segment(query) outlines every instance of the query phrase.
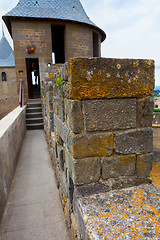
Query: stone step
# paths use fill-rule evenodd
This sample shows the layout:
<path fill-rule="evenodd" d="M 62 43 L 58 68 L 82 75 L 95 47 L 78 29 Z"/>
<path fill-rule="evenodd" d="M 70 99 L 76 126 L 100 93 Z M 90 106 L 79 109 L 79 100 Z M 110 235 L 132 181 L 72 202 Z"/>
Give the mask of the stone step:
<path fill-rule="evenodd" d="M 34 113 L 35 112 L 31 113 L 26 113 L 26 119 L 33 118 L 31 119 L 36 118 L 42 118 L 43 116 L 42 117 L 42 112 Z"/>
<path fill-rule="evenodd" d="M 41 98 L 37 98 L 35 99 L 28 99 L 28 103 L 41 102 Z"/>
<path fill-rule="evenodd" d="M 29 108 L 27 107 L 26 109 L 26 113 L 35 113 L 42 112 L 42 108 L 40 107 L 35 107 Z"/>
<path fill-rule="evenodd" d="M 26 118 L 26 124 L 32 124 L 39 123 L 43 123 L 43 118 L 42 117 L 40 118 Z"/>
<path fill-rule="evenodd" d="M 32 102 L 34 103 L 30 102 L 32 103 L 27 103 L 27 108 L 34 108 L 41 107 L 41 103 L 39 102 Z"/>
<path fill-rule="evenodd" d="M 33 130 L 44 129 L 43 123 L 37 123 L 35 124 L 26 124 L 27 131 L 28 130 Z"/>
<path fill-rule="evenodd" d="M 26 111 L 26 126 L 27 130 L 31 130 L 44 129 L 43 121 L 42 110 L 41 103 L 41 99 L 31 99 L 29 100 L 28 101 Z"/>

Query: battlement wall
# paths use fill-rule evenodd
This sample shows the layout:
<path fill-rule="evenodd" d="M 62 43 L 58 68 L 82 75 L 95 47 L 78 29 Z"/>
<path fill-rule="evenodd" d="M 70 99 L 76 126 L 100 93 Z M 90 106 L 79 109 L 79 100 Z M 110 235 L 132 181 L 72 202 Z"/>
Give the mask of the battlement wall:
<path fill-rule="evenodd" d="M 93 194 L 98 192 L 102 192 L 139 185 L 145 183 L 150 183 L 149 175 L 152 168 L 153 156 L 153 134 L 152 125 L 153 103 L 150 97 L 154 89 L 154 61 L 150 60 L 116 59 L 94 58 L 72 58 L 59 71 L 59 76 L 56 72 L 50 80 L 50 87 L 44 95 L 52 94 L 53 102 L 48 100 L 48 106 L 52 105 L 53 113 L 52 127 L 46 123 L 47 135 L 54 167 L 66 218 L 68 225 L 72 230 L 73 239 L 76 239 L 77 233 L 85 239 L 84 230 L 80 223 L 83 218 L 77 208 L 77 198 L 78 194 L 83 192 Z"/>

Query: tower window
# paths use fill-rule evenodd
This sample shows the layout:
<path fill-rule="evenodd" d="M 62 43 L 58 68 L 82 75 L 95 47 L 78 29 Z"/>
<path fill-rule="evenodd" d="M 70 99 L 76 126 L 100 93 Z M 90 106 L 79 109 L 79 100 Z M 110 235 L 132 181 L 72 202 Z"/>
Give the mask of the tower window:
<path fill-rule="evenodd" d="M 55 58 L 53 62 L 56 64 L 59 63 L 65 63 L 65 58 L 64 41 L 64 32 L 65 28 L 64 26 L 52 25 L 52 52 L 53 54 L 51 55 L 55 57 L 53 58 Z"/>
<path fill-rule="evenodd" d="M 2 81 L 7 81 L 6 77 L 6 73 L 4 72 L 2 72 Z"/>
<path fill-rule="evenodd" d="M 99 47 L 98 40 L 98 34 L 94 32 L 93 33 L 93 57 L 98 57 L 99 55 L 98 49 L 99 51 L 98 45 Z"/>

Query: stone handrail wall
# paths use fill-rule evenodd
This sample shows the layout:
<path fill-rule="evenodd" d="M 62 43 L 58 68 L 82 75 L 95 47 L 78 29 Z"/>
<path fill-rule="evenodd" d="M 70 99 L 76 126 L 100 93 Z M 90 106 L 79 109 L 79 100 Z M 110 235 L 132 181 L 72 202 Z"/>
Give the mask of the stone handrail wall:
<path fill-rule="evenodd" d="M 150 60 L 114 59 L 93 58 L 89 59 L 76 58 L 69 60 L 59 72 L 63 82 L 62 86 L 58 87 L 56 83 L 57 73 L 52 78 L 54 90 L 50 89 L 53 95 L 53 128 L 48 131 L 47 135 L 52 149 L 55 171 L 66 218 L 68 225 L 71 229 L 73 239 L 79 239 L 77 234 L 82 236 L 81 232 L 82 228 L 80 222 L 81 216 L 76 210 L 76 202 L 78 191 L 82 186 L 90 186 L 87 191 L 103 191 L 132 186 L 150 182 L 149 175 L 152 168 L 153 156 L 153 138 L 152 123 L 153 103 L 150 97 L 154 89 L 154 61 Z M 54 127 L 54 139 L 51 135 Z"/>
<path fill-rule="evenodd" d="M 23 139 L 26 131 L 25 112 L 25 107 L 23 108 L 18 107 L 10 113 L 0 121 L 0 174 L 0 221 L 2 216 L 7 199 L 7 198 L 9 191 L 10 186 L 13 178 L 17 163 L 19 153 L 21 149 Z"/>

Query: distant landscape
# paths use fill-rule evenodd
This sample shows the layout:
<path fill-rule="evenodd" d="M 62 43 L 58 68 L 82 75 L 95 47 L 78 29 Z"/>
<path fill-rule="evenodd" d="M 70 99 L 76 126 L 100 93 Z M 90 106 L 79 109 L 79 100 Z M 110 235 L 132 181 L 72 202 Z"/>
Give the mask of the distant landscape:
<path fill-rule="evenodd" d="M 160 86 L 156 86 L 152 95 L 151 98 L 158 97 L 160 97 Z"/>

